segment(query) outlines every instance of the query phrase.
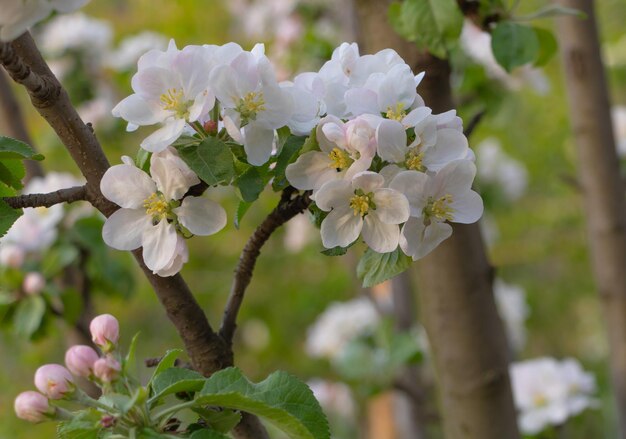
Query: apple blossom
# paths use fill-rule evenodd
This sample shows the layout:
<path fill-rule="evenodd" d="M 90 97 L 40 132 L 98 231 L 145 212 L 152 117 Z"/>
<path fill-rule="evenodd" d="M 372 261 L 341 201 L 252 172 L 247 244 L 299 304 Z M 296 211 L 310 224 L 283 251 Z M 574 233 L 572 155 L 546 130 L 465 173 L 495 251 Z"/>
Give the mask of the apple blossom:
<path fill-rule="evenodd" d="M 54 400 L 61 399 L 75 391 L 76 387 L 74 383 L 74 379 L 69 371 L 63 366 L 55 364 L 48 364 L 38 368 L 35 374 L 34 381 L 36 387 L 41 393 Z"/>
<path fill-rule="evenodd" d="M 411 209 L 411 217 L 402 228 L 400 240 L 400 246 L 404 252 L 415 260 L 419 259 L 429 253 L 444 240 L 451 236 L 452 228 L 446 221 L 469 224 L 476 222 L 481 216 L 483 212 L 483 202 L 479 195 L 470 188 L 476 172 L 476 168 L 473 162 L 466 160 L 458 160 L 448 164 L 434 176 L 412 170 L 399 172 L 391 182 L 389 187 L 403 193 L 409 201 Z"/>
<path fill-rule="evenodd" d="M 151 50 L 166 50 L 168 43 L 167 38 L 161 34 L 150 31 L 144 31 L 139 34 L 127 37 L 121 41 L 118 48 L 107 55 L 105 61 L 106 65 L 118 71 L 125 71 L 129 70 L 135 66 L 141 56 L 145 53 Z"/>
<path fill-rule="evenodd" d="M 119 250 L 133 250 L 143 246 L 143 257 L 146 264 L 154 273 L 163 276 L 171 276 L 179 271 L 188 258 L 186 244 L 178 234 L 212 235 L 222 229 L 226 223 L 226 213 L 220 205 L 204 197 L 183 197 L 191 186 L 199 183 L 199 179 L 181 159 L 172 147 L 152 155 L 150 168 L 151 176 L 133 165 L 127 159 L 124 164 L 111 167 L 105 174 L 101 182 L 101 189 L 104 196 L 122 207 L 108 218 L 103 228 L 103 239 L 110 246 Z"/>
<path fill-rule="evenodd" d="M 110 355 L 106 355 L 106 356 L 95 361 L 93 368 L 93 372 L 95 377 L 104 383 L 110 383 L 114 381 L 119 377 L 121 370 L 121 366 L 119 362 L 114 358 Z"/>
<path fill-rule="evenodd" d="M 89 327 L 93 342 L 100 347 L 105 347 L 109 345 L 116 345 L 119 338 L 119 323 L 115 317 L 109 314 L 103 314 L 92 319 Z"/>
<path fill-rule="evenodd" d="M 141 142 L 141 147 L 149 151 L 158 152 L 165 149 L 183 133 L 188 124 L 198 121 L 214 107 L 215 95 L 209 87 L 209 72 L 212 66 L 212 58 L 207 48 L 198 46 L 188 46 L 179 51 L 172 39 L 166 51 L 152 50 L 143 55 L 138 62 L 139 70 L 132 78 L 132 87 L 135 93 L 122 100 L 112 111 L 113 115 L 128 121 L 128 130 L 132 131 L 139 126 L 159 124 L 164 125 Z"/>
<path fill-rule="evenodd" d="M 69 50 L 81 50 L 85 51 L 85 55 L 90 56 L 95 53 L 101 53 L 107 50 L 111 42 L 113 36 L 113 32 L 111 26 L 108 22 L 90 17 L 82 13 L 77 13 L 73 14 L 57 16 L 48 22 L 43 30 L 40 40 L 42 50 L 46 55 L 57 56 Z"/>
<path fill-rule="evenodd" d="M 351 390 L 346 384 L 339 382 L 332 382 L 317 378 L 308 381 L 307 384 L 312 391 L 322 407 L 328 413 L 337 414 L 342 417 L 350 420 L 354 415 L 356 411 L 356 405 Z"/>
<path fill-rule="evenodd" d="M 76 376 L 84 377 L 87 378 L 93 375 L 95 362 L 99 359 L 99 355 L 94 349 L 89 346 L 81 345 L 76 345 L 68 349 L 65 355 L 65 363 L 70 372 Z"/>
<path fill-rule="evenodd" d="M 22 287 L 25 293 L 29 295 L 36 295 L 40 293 L 44 289 L 46 285 L 46 281 L 44 277 L 41 273 L 37 272 L 30 272 L 26 274 L 23 282 Z"/>
<path fill-rule="evenodd" d="M 513 285 L 506 283 L 500 279 L 496 279 L 493 286 L 495 299 L 498 311 L 503 321 L 510 346 L 514 352 L 520 352 L 523 348 L 526 341 L 527 334 L 525 322 L 530 312 L 529 307 L 526 301 L 526 294 L 523 288 L 517 285 Z"/>
<path fill-rule="evenodd" d="M 528 174 L 526 168 L 518 161 L 509 156 L 502 148 L 497 139 L 493 138 L 487 138 L 480 143 L 476 148 L 478 176 L 480 182 L 492 184 L 500 190 L 507 200 L 514 201 L 520 198 L 526 190 L 528 183 Z"/>
<path fill-rule="evenodd" d="M 4 243 L 0 241 L 0 265 L 16 269 L 21 267 L 24 262 L 25 256 L 25 252 L 20 246 L 8 243 Z"/>
<path fill-rule="evenodd" d="M 325 248 L 346 247 L 356 240 L 361 233 L 366 244 L 375 251 L 381 253 L 391 252 L 397 248 L 399 239 L 399 225 L 408 220 L 410 214 L 409 203 L 403 194 L 393 189 L 383 187 L 384 179 L 381 175 L 367 170 L 356 175 L 351 181 L 343 180 L 334 180 L 323 185 L 317 193 L 316 204 L 321 210 L 330 212 L 322 222 L 321 227 L 322 242 Z"/>
<path fill-rule="evenodd" d="M 48 399 L 40 393 L 33 391 L 27 391 L 19 394 L 16 398 L 14 404 L 14 409 L 17 416 L 21 419 L 34 423 L 42 422 L 49 419 L 54 413 L 55 409 L 49 405 Z"/>

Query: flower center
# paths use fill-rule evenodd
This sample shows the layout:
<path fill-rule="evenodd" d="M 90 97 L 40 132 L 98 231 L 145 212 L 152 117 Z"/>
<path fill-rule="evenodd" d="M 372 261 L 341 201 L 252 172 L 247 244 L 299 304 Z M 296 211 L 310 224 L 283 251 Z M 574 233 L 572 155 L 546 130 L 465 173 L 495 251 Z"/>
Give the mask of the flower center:
<path fill-rule="evenodd" d="M 151 196 L 144 200 L 143 206 L 146 210 L 146 214 L 154 219 L 154 220 L 159 221 L 167 217 L 170 209 L 169 203 L 165 200 L 164 196 L 156 193 L 153 193 Z"/>
<path fill-rule="evenodd" d="M 331 164 L 328 166 L 335 169 L 339 172 L 349 167 L 353 162 L 353 160 L 347 152 L 337 147 L 336 147 L 327 155 L 331 160 Z"/>
<path fill-rule="evenodd" d="M 547 405 L 548 400 L 547 399 L 544 394 L 538 393 L 533 396 L 533 404 L 537 407 L 541 407 Z"/>
<path fill-rule="evenodd" d="M 406 154 L 405 162 L 406 168 L 410 170 L 421 171 L 425 170 L 423 163 L 424 153 L 419 150 L 419 148 L 414 148 Z"/>
<path fill-rule="evenodd" d="M 404 104 L 402 102 L 398 102 L 395 106 L 395 109 L 392 105 L 387 107 L 386 117 L 389 119 L 398 121 L 402 121 L 405 116 L 406 116 L 406 112 L 404 108 Z"/>
<path fill-rule="evenodd" d="M 441 221 L 445 221 L 446 220 L 451 221 L 454 219 L 453 215 L 454 209 L 450 205 L 453 201 L 452 195 L 447 194 L 437 199 L 429 198 L 428 202 L 425 208 L 425 213 L 424 211 L 426 217 L 433 217 Z"/>
<path fill-rule="evenodd" d="M 360 215 L 358 216 L 364 217 L 368 213 L 370 209 L 375 209 L 376 207 L 373 201 L 373 193 L 364 194 L 361 190 L 357 190 L 354 195 L 350 200 L 349 205 L 351 209 L 353 209 L 355 216 Z"/>
<path fill-rule="evenodd" d="M 189 108 L 192 102 L 184 100 L 184 94 L 182 89 L 171 88 L 167 90 L 167 92 L 162 94 L 160 97 L 161 104 L 164 110 L 171 111 L 175 112 L 178 118 L 187 118 L 189 114 Z"/>
<path fill-rule="evenodd" d="M 251 120 L 255 120 L 258 112 L 266 110 L 263 92 L 249 92 L 242 98 L 240 100 L 236 108 L 237 112 L 239 112 L 241 116 L 242 120 L 242 125 L 246 124 Z"/>

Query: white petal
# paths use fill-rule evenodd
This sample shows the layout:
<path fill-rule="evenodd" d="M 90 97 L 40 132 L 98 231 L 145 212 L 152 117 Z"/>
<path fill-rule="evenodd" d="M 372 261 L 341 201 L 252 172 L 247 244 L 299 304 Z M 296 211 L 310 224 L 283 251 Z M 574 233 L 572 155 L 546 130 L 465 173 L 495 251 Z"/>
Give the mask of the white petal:
<path fill-rule="evenodd" d="M 252 123 L 244 126 L 244 135 L 245 139 L 244 148 L 246 152 L 248 163 L 255 166 L 259 166 L 262 165 L 268 161 L 271 155 L 274 139 L 274 130 L 265 128 Z"/>
<path fill-rule="evenodd" d="M 389 185 L 390 188 L 400 192 L 405 195 L 409 202 L 412 216 L 420 216 L 426 204 L 428 195 L 425 191 L 430 177 L 423 173 L 411 170 L 399 172 L 393 179 Z"/>
<path fill-rule="evenodd" d="M 403 125 L 407 127 L 415 127 L 422 122 L 432 114 L 432 110 L 427 107 L 418 107 L 411 111 L 402 121 Z"/>
<path fill-rule="evenodd" d="M 218 232 L 226 225 L 227 219 L 226 213 L 222 206 L 215 202 L 203 197 L 186 197 L 182 202 L 181 206 L 174 210 L 181 224 L 185 227 L 192 233 L 196 235 L 207 236 Z"/>
<path fill-rule="evenodd" d="M 391 182 L 399 173 L 403 171 L 403 169 L 394 164 L 390 164 L 381 169 L 379 173 L 384 177 L 385 181 L 385 186 L 389 186 Z"/>
<path fill-rule="evenodd" d="M 322 221 L 321 230 L 322 244 L 327 248 L 333 248 L 338 246 L 342 247 L 346 247 L 357 239 L 363 226 L 363 221 L 360 215 L 355 215 L 351 209 L 338 209 L 331 211 L 327 217 Z"/>
<path fill-rule="evenodd" d="M 351 180 L 358 174 L 369 169 L 373 159 L 373 156 L 368 156 L 363 153 L 359 159 L 353 162 L 350 166 L 345 172 L 343 178 L 347 180 Z"/>
<path fill-rule="evenodd" d="M 177 234 L 173 225 L 168 223 L 167 220 L 162 220 L 155 226 L 150 227 L 144 231 L 142 239 L 143 253 L 143 258 L 146 266 L 154 272 L 161 270 L 168 266 L 174 257 L 176 252 Z"/>
<path fill-rule="evenodd" d="M 316 204 L 321 210 L 328 211 L 332 209 L 343 208 L 348 206 L 349 200 L 354 194 L 354 190 L 349 181 L 343 180 L 335 180 L 324 183 L 316 194 L 315 200 Z"/>
<path fill-rule="evenodd" d="M 368 171 L 364 171 L 355 175 L 352 180 L 352 185 L 354 189 L 362 189 L 366 193 L 371 192 L 383 186 L 384 184 L 384 177 L 379 174 L 375 172 Z"/>
<path fill-rule="evenodd" d="M 437 197 L 449 194 L 456 198 L 457 195 L 461 195 L 465 193 L 470 189 L 476 173 L 476 167 L 474 163 L 468 160 L 456 160 L 448 164 L 437 173 L 434 178 L 430 181 L 428 190 L 430 195 Z"/>
<path fill-rule="evenodd" d="M 467 155 L 469 148 L 467 138 L 461 133 L 455 130 L 446 128 L 447 129 L 438 130 L 436 143 L 433 147 L 426 149 L 424 157 L 424 164 L 430 171 L 437 172 L 450 162 L 464 159 Z"/>
<path fill-rule="evenodd" d="M 425 226 L 423 222 L 423 218 L 419 218 L 411 217 L 402 228 L 400 240 L 400 245 L 405 254 L 412 257 L 415 261 L 425 256 L 437 247 L 439 244 L 452 235 L 452 228 L 449 224 L 442 222 L 432 222 L 429 226 Z"/>
<path fill-rule="evenodd" d="M 144 209 L 128 209 L 122 208 L 113 213 L 106 221 L 103 227 L 102 234 L 103 239 L 106 244 L 118 250 L 130 251 L 139 248 L 142 244 L 142 235 L 144 231 L 151 227 L 151 218 L 146 213 Z"/>
<path fill-rule="evenodd" d="M 374 191 L 373 200 L 376 206 L 375 212 L 377 217 L 383 222 L 389 224 L 401 224 L 408 220 L 410 213 L 410 209 L 408 200 L 402 193 L 390 188 L 382 188 Z"/>
<path fill-rule="evenodd" d="M 166 200 L 179 200 L 188 190 L 192 186 L 201 182 L 196 175 L 181 158 L 176 154 L 172 148 L 168 148 L 160 152 L 152 155 L 150 170 L 152 177 L 156 183 L 158 190 L 164 194 Z"/>
<path fill-rule="evenodd" d="M 316 129 L 316 137 L 322 151 L 329 154 L 336 145 L 328 139 L 326 137 L 324 133 L 324 126 L 327 124 L 333 124 L 338 126 L 343 127 L 344 123 L 338 118 L 332 115 L 329 115 L 321 119 Z"/>
<path fill-rule="evenodd" d="M 157 271 L 156 274 L 161 277 L 167 277 L 172 276 L 178 273 L 182 268 L 185 263 L 188 262 L 189 254 L 188 247 L 185 240 L 181 235 L 177 235 L 177 239 L 176 250 L 175 255 L 168 265 L 162 269 Z"/>
<path fill-rule="evenodd" d="M 113 116 L 120 117 L 133 124 L 142 126 L 155 124 L 163 120 L 166 114 L 145 100 L 137 94 L 132 94 L 117 104 L 112 111 Z"/>
<path fill-rule="evenodd" d="M 483 213 L 484 208 L 482 199 L 479 194 L 471 190 L 461 196 L 457 196 L 450 205 L 453 210 L 453 222 L 457 223 L 470 224 L 479 220 Z"/>
<path fill-rule="evenodd" d="M 365 216 L 362 234 L 365 243 L 373 250 L 379 253 L 386 253 L 391 252 L 397 248 L 399 240 L 400 232 L 399 226 L 395 224 L 387 224 L 381 221 L 376 212 L 372 212 Z"/>
<path fill-rule="evenodd" d="M 348 90 L 345 94 L 345 99 L 348 111 L 353 115 L 356 116 L 363 114 L 379 114 L 380 110 L 378 104 L 378 95 L 373 91 L 363 88 L 355 88 Z"/>
<path fill-rule="evenodd" d="M 332 168 L 332 162 L 326 153 L 315 151 L 311 151 L 302 155 L 293 163 L 287 166 L 285 174 L 291 185 L 298 189 L 303 190 L 319 189 L 322 185 L 328 181 L 339 178 L 342 175 Z"/>
<path fill-rule="evenodd" d="M 189 109 L 189 122 L 193 122 L 196 121 L 207 114 L 213 107 L 215 103 L 215 96 L 213 92 L 208 90 L 206 90 L 197 95 L 194 101 L 193 105 Z"/>
<path fill-rule="evenodd" d="M 124 208 L 135 209 L 143 207 L 144 200 L 156 192 L 156 185 L 149 175 L 133 165 L 114 165 L 106 171 L 100 183 L 100 189 L 105 198 Z"/>
<path fill-rule="evenodd" d="M 383 160 L 396 163 L 404 162 L 407 151 L 407 137 L 405 127 L 400 123 L 393 120 L 383 120 L 378 127 L 376 134 L 376 138 L 378 146 L 378 153 Z"/>
<path fill-rule="evenodd" d="M 151 152 L 158 152 L 165 149 L 181 136 L 186 125 L 185 119 L 171 119 L 166 122 L 164 126 L 153 133 L 145 139 L 143 141 L 140 146 L 144 149 Z"/>
<path fill-rule="evenodd" d="M 238 74 L 232 67 L 225 65 L 221 65 L 214 68 L 210 76 L 210 82 L 217 97 L 222 105 L 227 108 L 235 108 L 241 96 L 237 81 Z"/>

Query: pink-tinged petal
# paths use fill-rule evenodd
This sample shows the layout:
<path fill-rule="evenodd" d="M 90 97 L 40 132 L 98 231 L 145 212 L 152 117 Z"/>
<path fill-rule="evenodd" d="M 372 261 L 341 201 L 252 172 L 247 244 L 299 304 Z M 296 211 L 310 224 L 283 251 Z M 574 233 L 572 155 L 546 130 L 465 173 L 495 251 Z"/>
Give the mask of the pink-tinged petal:
<path fill-rule="evenodd" d="M 381 222 L 389 224 L 401 224 L 408 220 L 410 213 L 410 209 L 408 200 L 402 193 L 390 188 L 382 188 L 374 191 L 373 200 L 376 206 L 375 213 Z"/>
<path fill-rule="evenodd" d="M 163 127 L 157 130 L 145 139 L 143 141 L 140 146 L 144 149 L 151 152 L 159 152 L 165 149 L 181 136 L 186 125 L 185 119 L 169 119 Z"/>
<path fill-rule="evenodd" d="M 321 210 L 328 211 L 332 209 L 340 209 L 349 206 L 349 200 L 354 194 L 354 190 L 349 181 L 343 180 L 333 180 L 323 184 L 316 194 L 315 200 L 316 204 Z"/>
<path fill-rule="evenodd" d="M 321 225 L 321 232 L 322 242 L 325 248 L 346 247 L 357 239 L 363 226 L 363 221 L 360 215 L 355 215 L 351 208 L 332 210 L 323 221 Z"/>
<path fill-rule="evenodd" d="M 324 132 L 324 128 L 326 124 L 332 124 L 340 127 L 344 127 L 344 123 L 338 118 L 332 115 L 329 115 L 321 119 L 316 129 L 316 137 L 321 149 L 323 152 L 330 153 L 337 145 L 327 138 Z"/>
<path fill-rule="evenodd" d="M 482 215 L 484 210 L 483 201 L 479 194 L 471 190 L 466 193 L 453 199 L 453 202 L 449 205 L 453 210 L 453 222 L 457 223 L 470 224 L 479 220 Z"/>
<path fill-rule="evenodd" d="M 371 249 L 379 253 L 388 253 L 394 251 L 397 247 L 399 242 L 400 230 L 399 226 L 396 224 L 388 224 L 381 221 L 376 212 L 372 212 L 364 217 L 364 223 L 362 231 L 362 235 L 365 242 Z"/>
<path fill-rule="evenodd" d="M 152 227 L 151 221 L 151 217 L 147 215 L 144 209 L 123 209 L 116 210 L 106 221 L 102 230 L 102 236 L 105 243 L 111 247 L 118 250 L 129 251 L 139 248 L 142 244 L 142 236 L 144 231 Z"/>
<path fill-rule="evenodd" d="M 403 227 L 401 232 L 400 241 L 400 246 L 405 254 L 416 260 L 420 259 L 428 254 L 432 251 L 442 242 L 452 235 L 452 227 L 448 224 L 444 222 L 432 222 L 427 226 L 424 225 L 422 218 L 417 218 L 411 217 Z"/>
<path fill-rule="evenodd" d="M 426 204 L 428 195 L 426 191 L 430 177 L 423 173 L 416 171 L 402 171 L 395 176 L 389 185 L 389 187 L 405 195 L 409 202 L 412 216 L 421 216 L 422 211 Z"/>
<path fill-rule="evenodd" d="M 455 130 L 446 128 L 438 131 L 437 136 L 436 144 L 426 150 L 423 162 L 429 171 L 437 172 L 450 162 L 457 160 L 462 160 L 466 158 L 469 150 L 467 138 L 461 133 Z"/>
<path fill-rule="evenodd" d="M 154 272 L 161 270 L 170 264 L 176 252 L 177 234 L 174 226 L 165 220 L 161 220 L 157 225 L 150 227 L 144 231 L 142 238 L 143 254 L 143 258 L 146 266 Z"/>
<path fill-rule="evenodd" d="M 181 224 L 185 227 L 192 233 L 196 235 L 207 236 L 216 233 L 226 226 L 227 218 L 226 213 L 222 206 L 215 202 L 203 197 L 190 197 L 185 198 L 182 202 L 181 206 L 174 210 Z"/>
<path fill-rule="evenodd" d="M 161 96 L 173 88 L 177 88 L 179 82 L 174 71 L 159 67 L 150 67 L 141 70 L 133 76 L 131 83 L 133 90 L 144 99 L 151 100 L 158 102 Z"/>
<path fill-rule="evenodd" d="M 325 182 L 342 177 L 332 166 L 332 162 L 327 153 L 315 151 L 311 151 L 302 155 L 293 163 L 287 166 L 285 174 L 291 185 L 298 189 L 303 190 L 319 189 Z"/>
<path fill-rule="evenodd" d="M 378 104 L 378 95 L 374 91 L 363 88 L 356 88 L 350 89 L 345 93 L 345 98 L 347 109 L 354 117 L 362 114 L 379 114 L 381 111 Z"/>
<path fill-rule="evenodd" d="M 137 209 L 143 207 L 144 200 L 156 192 L 156 185 L 149 175 L 141 170 L 134 166 L 124 164 L 113 166 L 106 171 L 101 181 L 100 186 L 101 191 L 105 198 L 115 203 L 121 207 L 131 209 Z"/>
<path fill-rule="evenodd" d="M 379 174 L 375 172 L 368 171 L 364 171 L 355 175 L 352 180 L 352 186 L 355 190 L 358 189 L 362 189 L 366 193 L 372 192 L 384 185 L 384 177 Z"/>
<path fill-rule="evenodd" d="M 383 120 L 378 127 L 376 134 L 376 139 L 378 147 L 378 153 L 383 160 L 396 163 L 404 162 L 407 151 L 407 137 L 405 128 L 401 123 L 393 120 Z"/>
<path fill-rule="evenodd" d="M 124 99 L 113 108 L 112 112 L 113 116 L 121 118 L 133 124 L 142 126 L 155 124 L 163 120 L 166 114 L 159 108 L 144 99 L 137 94 L 133 94 Z"/>
<path fill-rule="evenodd" d="M 188 247 L 185 240 L 181 235 L 177 235 L 177 239 L 176 250 L 175 255 L 168 265 L 162 269 L 157 271 L 156 274 L 161 277 L 168 277 L 172 276 L 176 274 L 181 270 L 183 266 L 189 259 L 189 252 Z"/>
<path fill-rule="evenodd" d="M 274 141 L 274 130 L 258 126 L 254 123 L 250 123 L 244 127 L 244 137 L 245 139 L 244 148 L 246 152 L 248 163 L 254 166 L 258 166 L 262 165 L 268 161 L 271 155 Z"/>

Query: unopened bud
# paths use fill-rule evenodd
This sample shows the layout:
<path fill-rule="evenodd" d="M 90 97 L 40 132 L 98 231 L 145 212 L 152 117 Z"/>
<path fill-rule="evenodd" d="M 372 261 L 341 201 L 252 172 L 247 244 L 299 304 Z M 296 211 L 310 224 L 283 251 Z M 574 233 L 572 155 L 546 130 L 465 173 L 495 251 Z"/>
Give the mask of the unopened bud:
<path fill-rule="evenodd" d="M 25 253 L 23 249 L 18 246 L 9 244 L 2 244 L 0 247 L 0 265 L 5 266 L 12 268 L 17 269 L 21 267 L 24 261 L 25 257 Z"/>
<path fill-rule="evenodd" d="M 207 133 L 212 135 L 217 133 L 218 128 L 218 124 L 217 122 L 213 120 L 208 120 L 210 121 L 205 122 L 203 126 L 204 129 Z"/>
<path fill-rule="evenodd" d="M 94 318 L 90 324 L 90 330 L 93 342 L 102 348 L 106 352 L 110 351 L 113 346 L 117 344 L 119 337 L 119 324 L 116 318 L 109 314 L 104 314 Z"/>
<path fill-rule="evenodd" d="M 94 364 L 99 359 L 99 355 L 95 350 L 88 346 L 82 345 L 76 345 L 67 350 L 65 357 L 65 364 L 72 374 L 78 376 L 87 378 L 93 375 Z"/>
<path fill-rule="evenodd" d="M 115 426 L 117 420 L 114 416 L 110 415 L 104 415 L 100 420 L 100 425 L 104 428 L 111 428 Z"/>
<path fill-rule="evenodd" d="M 36 371 L 34 381 L 36 388 L 50 399 L 56 400 L 61 399 L 74 392 L 76 388 L 74 384 L 74 380 L 70 372 L 63 366 L 55 364 L 50 364 L 39 367 Z"/>
<path fill-rule="evenodd" d="M 94 374 L 96 378 L 105 383 L 110 383 L 114 381 L 119 377 L 121 370 L 121 365 L 116 359 L 109 355 L 108 355 L 103 358 L 98 359 L 94 364 Z"/>
<path fill-rule="evenodd" d="M 45 421 L 53 414 L 55 409 L 49 405 L 48 399 L 43 395 L 34 391 L 27 391 L 19 394 L 16 398 L 14 404 L 14 409 L 17 416 L 21 419 L 34 423 Z"/>
<path fill-rule="evenodd" d="M 40 293 L 45 287 L 46 281 L 44 277 L 41 273 L 35 272 L 31 272 L 26 274 L 22 286 L 25 293 L 29 295 L 36 295 Z"/>

